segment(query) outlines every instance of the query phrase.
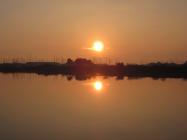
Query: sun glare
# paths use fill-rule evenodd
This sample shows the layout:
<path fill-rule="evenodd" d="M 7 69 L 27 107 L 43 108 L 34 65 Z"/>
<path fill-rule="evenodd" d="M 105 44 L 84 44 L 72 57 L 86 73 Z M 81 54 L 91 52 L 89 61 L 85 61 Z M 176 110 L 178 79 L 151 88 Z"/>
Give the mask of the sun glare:
<path fill-rule="evenodd" d="M 95 84 L 93 85 L 95 90 L 100 91 L 103 89 L 103 83 L 101 81 L 97 81 L 93 83 Z"/>
<path fill-rule="evenodd" d="M 104 43 L 100 41 L 95 41 L 93 44 L 92 49 L 97 52 L 102 52 L 104 48 Z"/>

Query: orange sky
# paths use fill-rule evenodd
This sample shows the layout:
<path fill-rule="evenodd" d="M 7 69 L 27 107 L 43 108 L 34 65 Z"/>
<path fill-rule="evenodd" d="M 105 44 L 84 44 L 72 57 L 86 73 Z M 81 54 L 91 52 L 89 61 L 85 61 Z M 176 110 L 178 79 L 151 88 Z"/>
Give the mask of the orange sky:
<path fill-rule="evenodd" d="M 38 57 L 42 58 L 61 57 L 61 56 L 65 58 L 70 57 L 74 58 L 79 57 L 85 57 L 89 58 L 96 57 L 108 57 L 115 60 L 119 60 L 129 62 L 141 63 L 153 61 L 169 61 L 182 62 L 187 60 L 186 52 L 187 52 L 187 0 L 142 0 L 141 2 L 138 0 L 129 0 L 125 1 L 121 0 L 58 0 L 51 1 L 47 0 L 39 0 L 35 1 L 27 0 L 1 0 L 0 3 L 0 54 L 1 57 Z M 101 40 L 104 42 L 108 49 L 101 54 L 96 53 L 83 48 L 90 46 L 94 40 Z"/>

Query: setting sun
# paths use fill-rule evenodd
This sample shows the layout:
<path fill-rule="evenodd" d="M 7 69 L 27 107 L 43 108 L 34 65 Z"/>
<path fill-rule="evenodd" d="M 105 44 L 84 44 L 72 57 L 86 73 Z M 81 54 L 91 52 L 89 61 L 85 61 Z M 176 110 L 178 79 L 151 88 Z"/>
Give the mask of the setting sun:
<path fill-rule="evenodd" d="M 93 44 L 92 48 L 93 50 L 98 52 L 102 52 L 104 48 L 104 43 L 100 41 L 95 41 Z"/>
<path fill-rule="evenodd" d="M 98 91 L 101 91 L 103 88 L 103 83 L 100 81 L 96 81 L 94 84 L 94 89 Z"/>

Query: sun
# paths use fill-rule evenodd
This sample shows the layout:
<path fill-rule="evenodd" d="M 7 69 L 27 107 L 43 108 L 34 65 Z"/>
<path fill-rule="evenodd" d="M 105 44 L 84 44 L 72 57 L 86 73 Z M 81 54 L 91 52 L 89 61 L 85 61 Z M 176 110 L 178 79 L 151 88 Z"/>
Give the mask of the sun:
<path fill-rule="evenodd" d="M 103 88 L 103 83 L 100 81 L 96 81 L 94 84 L 94 89 L 98 91 L 101 91 Z"/>
<path fill-rule="evenodd" d="M 104 49 L 104 43 L 101 41 L 95 41 L 93 44 L 92 49 L 97 52 L 102 52 Z"/>

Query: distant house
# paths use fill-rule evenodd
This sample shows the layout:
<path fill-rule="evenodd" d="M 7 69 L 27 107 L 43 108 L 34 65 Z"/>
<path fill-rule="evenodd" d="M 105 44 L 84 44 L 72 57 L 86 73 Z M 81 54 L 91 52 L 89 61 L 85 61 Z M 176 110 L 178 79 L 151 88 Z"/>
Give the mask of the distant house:
<path fill-rule="evenodd" d="M 91 60 L 83 59 L 84 58 L 79 58 L 75 60 L 74 64 L 79 65 L 92 65 L 93 64 Z"/>
<path fill-rule="evenodd" d="M 66 64 L 69 65 L 93 65 L 93 62 L 90 60 L 88 60 L 83 58 L 79 58 L 74 61 L 71 59 L 67 59 L 67 60 Z"/>

